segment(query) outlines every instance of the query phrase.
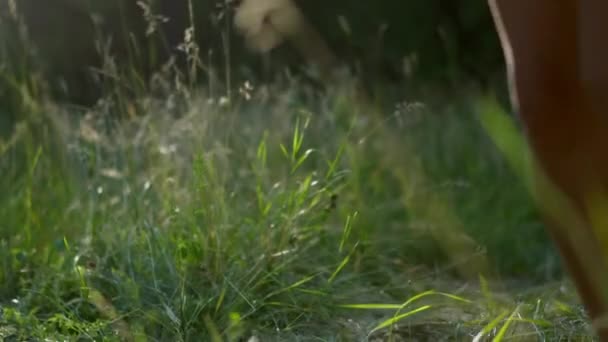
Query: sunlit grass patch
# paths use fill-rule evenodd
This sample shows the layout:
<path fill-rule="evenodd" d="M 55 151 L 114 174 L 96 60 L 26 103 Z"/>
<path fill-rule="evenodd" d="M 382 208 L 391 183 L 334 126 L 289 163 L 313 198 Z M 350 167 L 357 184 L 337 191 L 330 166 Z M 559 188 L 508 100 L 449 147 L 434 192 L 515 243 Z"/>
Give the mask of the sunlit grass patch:
<path fill-rule="evenodd" d="M 175 98 L 145 98 L 135 105 L 142 114 L 121 122 L 111 118 L 112 111 L 124 108 L 103 103 L 83 117 L 62 106 L 38 104 L 0 151 L 0 263 L 0 334 L 15 338 L 70 338 L 156 340 L 365 340 L 399 338 L 495 339 L 514 340 L 519 336 L 536 340 L 589 336 L 586 322 L 570 287 L 546 286 L 528 291 L 529 287 L 557 279 L 552 250 L 548 246 L 528 196 L 465 103 L 462 108 L 435 108 L 400 105 L 392 113 L 369 116 L 340 94 L 309 100 L 294 88 L 275 89 L 272 97 L 233 101 L 228 105 L 199 93 L 174 105 Z M 492 280 L 479 282 L 479 271 Z"/>

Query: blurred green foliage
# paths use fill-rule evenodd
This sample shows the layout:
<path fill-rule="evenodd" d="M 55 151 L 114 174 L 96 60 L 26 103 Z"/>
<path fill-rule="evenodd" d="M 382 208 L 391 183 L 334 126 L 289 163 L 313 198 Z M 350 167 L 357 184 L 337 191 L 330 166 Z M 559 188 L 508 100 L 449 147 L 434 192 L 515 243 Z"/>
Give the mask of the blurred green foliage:
<path fill-rule="evenodd" d="M 501 68 L 502 58 L 490 14 L 485 1 L 423 0 L 388 0 L 372 2 L 341 0 L 330 1 L 315 0 L 299 2 L 305 12 L 309 13 L 309 17 L 331 42 L 332 46 L 341 47 L 339 52 L 352 51 L 355 58 L 383 63 L 399 73 L 405 57 L 413 61 L 418 80 L 461 81 L 465 78 L 476 78 L 481 81 L 485 81 Z M 351 35 L 346 35 L 338 20 L 339 15 L 346 20 L 351 31 Z"/>
<path fill-rule="evenodd" d="M 234 32 L 230 17 L 236 2 L 228 0 L 150 0 L 146 1 L 98 0 L 79 1 L 71 0 L 0 0 L 0 52 L 3 78 L 0 88 L 12 88 L 5 78 L 18 76 L 24 79 L 31 77 L 32 70 L 43 70 L 52 94 L 80 103 L 91 103 L 99 93 L 99 83 L 113 83 L 120 77 L 129 79 L 129 90 L 146 87 L 152 72 L 161 68 L 172 54 L 176 59 L 177 70 L 183 71 L 186 64 L 196 62 L 200 70 L 196 80 L 209 81 L 214 77 L 222 81 L 265 74 L 270 75 L 287 67 L 300 68 L 301 60 L 286 46 L 274 52 L 270 67 L 265 70 L 259 57 L 246 49 L 241 38 Z M 302 0 L 297 3 L 342 59 L 360 71 L 371 82 L 384 83 L 395 81 L 405 83 L 435 82 L 444 85 L 458 85 L 472 80 L 487 87 L 497 77 L 502 80 L 502 57 L 487 5 L 484 1 L 426 0 L 389 0 L 370 2 L 343 0 Z M 200 61 L 193 61 L 193 52 L 184 52 L 185 33 L 192 19 L 195 23 L 194 37 L 189 48 L 198 48 Z M 92 78 L 90 66 L 104 69 Z M 112 74 L 114 65 L 125 73 Z M 16 3 L 16 14 L 10 7 Z"/>

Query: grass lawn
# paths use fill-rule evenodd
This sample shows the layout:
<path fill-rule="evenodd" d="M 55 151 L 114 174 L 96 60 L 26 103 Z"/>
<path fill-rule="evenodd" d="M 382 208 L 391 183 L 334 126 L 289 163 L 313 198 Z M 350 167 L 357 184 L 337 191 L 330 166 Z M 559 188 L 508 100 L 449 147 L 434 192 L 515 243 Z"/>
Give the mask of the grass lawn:
<path fill-rule="evenodd" d="M 474 98 L 444 99 L 440 104 L 431 96 L 420 96 L 373 114 L 360 109 L 350 96 L 337 90 L 315 99 L 295 84 L 277 84 L 234 99 L 231 104 L 202 90 L 185 93 L 175 90 L 165 96 L 145 96 L 126 107 L 106 100 L 90 111 L 32 100 L 16 116 L 22 119 L 0 142 L 0 341 L 450 341 L 592 341 L 589 325 L 571 284 L 564 279 L 556 252 L 550 244 L 526 188 L 480 122 Z M 140 114 L 118 123 L 106 113 L 130 111 Z"/>

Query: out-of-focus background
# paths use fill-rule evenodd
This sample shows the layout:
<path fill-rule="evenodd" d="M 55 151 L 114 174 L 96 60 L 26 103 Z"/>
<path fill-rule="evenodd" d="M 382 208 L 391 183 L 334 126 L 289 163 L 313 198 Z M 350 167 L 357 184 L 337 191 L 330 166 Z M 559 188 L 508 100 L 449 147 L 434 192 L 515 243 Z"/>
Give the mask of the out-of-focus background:
<path fill-rule="evenodd" d="M 526 188 L 527 152 L 509 105 L 502 53 L 486 1 L 422 0 L 345 1 L 229 0 L 0 0 L 0 338 L 8 340 L 292 341 L 435 340 L 593 340 L 585 317 Z M 281 44 L 266 52 L 252 48 L 252 34 L 276 29 Z M 254 33 L 239 32 L 236 16 L 246 1 Z M 332 63 L 314 65 L 320 54 L 333 56 Z M 280 20 L 296 8 L 298 20 Z M 295 30 L 288 35 L 281 25 Z"/>

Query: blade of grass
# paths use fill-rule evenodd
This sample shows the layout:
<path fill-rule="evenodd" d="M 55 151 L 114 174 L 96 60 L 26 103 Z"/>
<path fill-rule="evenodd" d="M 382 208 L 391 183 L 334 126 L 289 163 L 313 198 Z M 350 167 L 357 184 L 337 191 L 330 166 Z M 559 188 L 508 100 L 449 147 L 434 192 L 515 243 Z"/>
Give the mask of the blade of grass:
<path fill-rule="evenodd" d="M 264 299 L 267 299 L 277 295 L 299 287 L 309 282 L 318 276 L 316 274 L 307 277 L 296 282 L 286 287 L 272 292 L 265 296 Z"/>
<path fill-rule="evenodd" d="M 472 342 L 480 342 L 482 338 L 486 335 L 491 331 L 496 328 L 501 321 L 507 316 L 508 312 L 509 311 L 505 311 L 499 315 L 486 325 L 475 337 Z"/>
<path fill-rule="evenodd" d="M 371 334 L 381 329 L 391 326 L 400 321 L 415 314 L 425 311 L 431 308 L 433 306 L 429 305 L 425 305 L 425 306 L 420 307 L 402 314 L 396 316 L 384 321 L 371 330 L 370 333 Z"/>
<path fill-rule="evenodd" d="M 332 274 L 328 280 L 328 283 L 331 284 L 336 277 L 340 272 L 348 263 L 349 262 L 352 255 L 355 251 L 358 245 L 358 241 L 347 256 L 345 257 Z"/>
<path fill-rule="evenodd" d="M 499 342 L 503 341 L 504 337 L 505 337 L 508 330 L 514 320 L 515 315 L 517 314 L 519 310 L 519 305 L 511 314 L 504 324 L 503 325 L 495 337 L 492 341 L 493 342 Z"/>

